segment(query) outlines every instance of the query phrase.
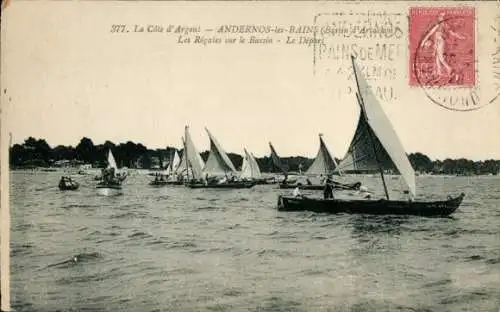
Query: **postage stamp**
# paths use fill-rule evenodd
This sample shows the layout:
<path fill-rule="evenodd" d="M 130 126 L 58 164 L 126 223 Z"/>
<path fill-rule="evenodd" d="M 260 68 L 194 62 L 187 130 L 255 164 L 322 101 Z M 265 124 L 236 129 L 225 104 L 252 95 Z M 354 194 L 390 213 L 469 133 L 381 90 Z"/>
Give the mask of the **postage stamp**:
<path fill-rule="evenodd" d="M 473 87 L 476 83 L 476 60 L 475 41 L 475 9 L 471 7 L 452 8 L 448 7 L 411 7 L 409 14 L 409 37 L 410 59 L 409 82 L 411 86 L 440 87 Z"/>

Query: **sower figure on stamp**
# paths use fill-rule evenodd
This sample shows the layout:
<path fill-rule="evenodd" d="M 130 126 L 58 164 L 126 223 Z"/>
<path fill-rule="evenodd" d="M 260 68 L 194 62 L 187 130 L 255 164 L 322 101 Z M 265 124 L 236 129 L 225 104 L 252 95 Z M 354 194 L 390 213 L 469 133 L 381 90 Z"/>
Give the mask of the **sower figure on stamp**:
<path fill-rule="evenodd" d="M 445 20 L 445 13 L 440 13 L 436 24 L 423 39 L 421 45 L 424 47 L 428 47 L 432 44 L 429 39 L 433 36 L 434 50 L 435 66 L 434 73 L 439 77 L 443 77 L 443 66 L 446 71 L 447 77 L 451 76 L 453 70 L 446 60 L 445 58 L 446 50 L 446 42 L 445 38 L 448 34 L 464 41 L 465 37 L 455 32 L 449 24 Z"/>

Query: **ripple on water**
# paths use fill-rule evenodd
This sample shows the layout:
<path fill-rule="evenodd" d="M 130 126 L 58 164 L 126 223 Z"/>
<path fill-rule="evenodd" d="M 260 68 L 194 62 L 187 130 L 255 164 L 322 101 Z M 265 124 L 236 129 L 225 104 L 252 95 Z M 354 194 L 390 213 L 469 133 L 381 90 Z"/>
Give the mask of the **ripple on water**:
<path fill-rule="evenodd" d="M 35 192 L 27 191 L 33 186 L 42 188 L 57 184 L 61 173 L 26 174 L 14 172 L 11 179 L 12 251 L 11 281 L 13 306 L 17 312 L 50 311 L 72 307 L 74 311 L 340 311 L 477 311 L 498 312 L 500 258 L 496 242 L 500 220 L 496 198 L 500 198 L 500 179 L 475 179 L 473 184 L 466 179 L 431 177 L 421 181 L 423 198 L 442 197 L 441 191 L 467 189 L 469 199 L 452 218 L 389 217 L 316 214 L 308 212 L 287 213 L 275 211 L 277 189 L 273 186 L 259 186 L 250 190 L 221 192 L 169 187 L 153 190 L 147 185 L 148 179 L 140 175 L 130 176 L 123 197 L 110 198 L 93 196 L 94 190 L 82 188 L 79 192 L 62 194 L 51 190 Z"/>

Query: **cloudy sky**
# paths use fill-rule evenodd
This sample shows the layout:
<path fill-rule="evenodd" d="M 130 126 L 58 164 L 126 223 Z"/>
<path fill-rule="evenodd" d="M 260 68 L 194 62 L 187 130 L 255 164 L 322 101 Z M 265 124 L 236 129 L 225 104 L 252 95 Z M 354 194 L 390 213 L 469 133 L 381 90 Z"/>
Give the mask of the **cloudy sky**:
<path fill-rule="evenodd" d="M 356 15 L 349 17 L 333 17 L 339 12 L 367 13 L 367 6 L 302 3 L 272 4 L 246 3 L 192 4 L 149 2 L 42 2 L 14 1 L 7 9 L 3 18 L 2 49 L 2 107 L 5 131 L 12 132 L 14 143 L 19 143 L 29 136 L 44 138 L 52 145 L 76 145 L 83 136 L 91 137 L 96 145 L 110 139 L 115 142 L 136 141 L 151 147 L 180 146 L 185 124 L 190 125 L 193 139 L 200 150 L 208 149 L 209 141 L 203 127 L 207 126 L 228 152 L 242 153 L 244 147 L 258 156 L 269 155 L 268 141 L 272 141 L 279 154 L 315 156 L 318 146 L 318 133 L 322 133 L 332 153 L 337 157 L 343 157 L 355 129 L 359 111 L 354 94 L 347 92 L 353 85 L 352 77 L 346 73 L 350 60 L 338 56 L 338 50 L 356 44 L 356 51 L 375 51 L 376 43 L 392 45 L 391 59 L 377 60 L 362 59 L 359 64 L 393 73 L 373 81 L 374 86 L 387 90 L 381 103 L 407 151 L 427 153 L 431 158 L 464 157 L 475 159 L 500 158 L 500 110 L 499 103 L 493 103 L 473 112 L 458 112 L 445 109 L 431 102 L 421 88 L 408 86 L 409 64 L 407 6 L 393 5 L 389 14 L 395 14 L 391 21 L 403 31 L 402 37 L 385 40 L 341 38 L 326 38 L 323 43 L 326 48 L 321 56 L 308 44 L 286 44 L 286 34 L 263 34 L 260 38 L 273 40 L 273 44 L 178 44 L 179 34 L 153 33 L 134 33 L 134 25 L 181 25 L 199 27 L 207 39 L 216 34 L 205 29 L 216 29 L 222 25 L 276 25 L 289 29 L 290 25 L 313 25 L 317 13 L 325 13 L 315 20 L 318 25 L 339 25 L 342 20 L 356 24 Z M 488 12 L 493 8 L 479 7 L 475 13 L 484 17 L 478 25 L 477 45 L 484 44 L 486 50 L 491 48 L 493 36 L 483 34 L 491 27 Z M 485 83 L 491 83 L 494 75 L 486 71 L 491 66 L 481 61 L 478 66 L 483 103 L 493 95 Z M 119 34 L 109 32 L 113 24 L 125 24 L 130 32 Z M 379 3 L 369 7 L 374 11 L 384 9 L 383 4 Z M 477 49 L 478 59 L 484 53 Z"/>

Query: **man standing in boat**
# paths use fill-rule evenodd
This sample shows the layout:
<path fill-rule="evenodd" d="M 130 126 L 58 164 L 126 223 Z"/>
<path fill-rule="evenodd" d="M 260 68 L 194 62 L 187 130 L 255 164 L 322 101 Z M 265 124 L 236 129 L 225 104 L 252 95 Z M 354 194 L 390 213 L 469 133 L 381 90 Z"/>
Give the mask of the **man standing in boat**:
<path fill-rule="evenodd" d="M 296 197 L 301 197 L 302 195 L 300 192 L 300 191 L 299 187 L 296 187 L 293 192 L 293 196 Z"/>
<path fill-rule="evenodd" d="M 334 199 L 333 189 L 332 181 L 328 178 L 327 177 L 324 191 L 324 199 Z"/>

